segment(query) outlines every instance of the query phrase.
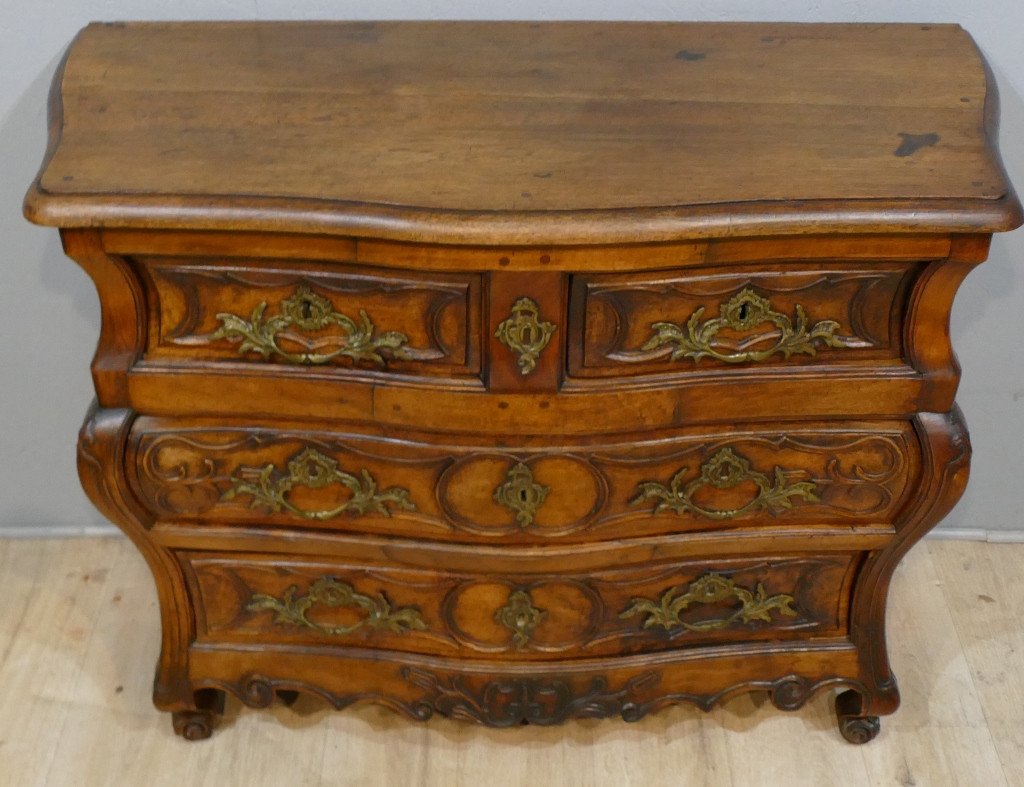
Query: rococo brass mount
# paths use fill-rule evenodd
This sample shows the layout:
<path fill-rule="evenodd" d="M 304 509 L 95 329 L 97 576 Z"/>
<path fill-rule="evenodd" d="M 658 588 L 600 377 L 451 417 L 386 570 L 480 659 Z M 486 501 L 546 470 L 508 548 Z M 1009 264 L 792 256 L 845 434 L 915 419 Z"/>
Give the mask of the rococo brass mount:
<path fill-rule="evenodd" d="M 352 586 L 329 577 L 322 577 L 311 584 L 305 596 L 296 597 L 297 587 L 293 585 L 288 587 L 280 600 L 265 594 L 254 594 L 246 609 L 251 612 L 270 610 L 275 612 L 274 623 L 310 628 L 330 636 L 344 636 L 365 628 L 401 633 L 411 630 L 425 630 L 426 626 L 418 610 L 412 607 L 393 609 L 382 593 L 372 596 L 357 593 Z M 310 620 L 306 614 L 316 605 L 332 608 L 352 608 L 366 615 L 353 624 L 329 626 Z"/>
<path fill-rule="evenodd" d="M 211 340 L 227 339 L 239 342 L 238 353 L 256 352 L 265 358 L 278 356 L 291 363 L 309 365 L 323 365 L 342 355 L 356 361 L 368 361 L 380 366 L 385 366 L 384 351 L 396 358 L 404 357 L 408 337 L 400 332 L 392 331 L 376 336 L 374 326 L 365 310 L 359 309 L 359 323 L 335 310 L 331 301 L 318 295 L 304 285 L 297 288 L 294 294 L 281 302 L 281 313 L 264 319 L 267 304 L 265 300 L 256 306 L 248 321 L 231 313 L 219 313 L 215 316 L 223 324 L 210 336 Z M 319 331 L 334 325 L 342 330 L 343 335 L 304 340 L 289 330 L 294 327 L 309 333 Z M 283 337 L 294 343 L 301 342 L 310 349 L 302 352 L 293 352 L 283 349 L 279 342 Z M 325 352 L 317 349 L 331 346 L 336 348 Z"/>
<path fill-rule="evenodd" d="M 494 490 L 493 499 L 516 514 L 516 521 L 522 527 L 527 527 L 532 524 L 537 511 L 544 502 L 551 488 L 535 482 L 531 469 L 524 462 L 517 462 L 508 472 L 505 481 Z"/>
<path fill-rule="evenodd" d="M 391 487 L 378 492 L 376 483 L 367 469 L 361 469 L 359 477 L 341 470 L 337 461 L 312 448 L 308 447 L 288 461 L 287 475 L 279 473 L 272 463 L 261 468 L 241 467 L 231 479 L 232 486 L 222 495 L 222 501 L 228 501 L 240 495 L 252 495 L 251 507 L 263 506 L 274 512 L 285 510 L 303 518 L 313 520 L 327 520 L 345 513 L 364 515 L 371 512 L 390 517 L 390 505 L 405 510 L 416 510 L 407 490 L 400 487 Z M 332 484 L 339 484 L 351 490 L 351 496 L 339 505 L 326 509 L 310 511 L 299 508 L 288 499 L 287 495 L 295 486 L 304 486 L 314 489 L 324 488 Z"/>
<path fill-rule="evenodd" d="M 675 474 L 667 485 L 657 482 L 641 482 L 630 504 L 639 504 L 651 499 L 657 500 L 654 510 L 655 515 L 668 508 L 679 515 L 691 513 L 717 520 L 733 519 L 753 511 L 764 510 L 771 514 L 793 507 L 792 497 L 812 502 L 818 502 L 815 484 L 808 481 L 789 483 L 783 468 L 775 467 L 773 478 L 753 469 L 748 460 L 727 447 L 721 449 L 700 466 L 700 475 L 684 485 L 688 468 L 684 467 Z M 703 488 L 708 486 L 718 489 L 730 489 L 751 481 L 758 490 L 756 496 L 743 506 L 730 509 L 712 509 L 695 502 L 694 495 Z"/>
<path fill-rule="evenodd" d="M 512 643 L 514 648 L 519 649 L 525 648 L 529 643 L 535 629 L 544 619 L 547 613 L 543 610 L 536 608 L 528 591 L 521 589 L 511 592 L 506 604 L 495 612 L 495 619 L 512 632 Z"/>
<path fill-rule="evenodd" d="M 755 620 L 771 622 L 770 612 L 774 610 L 787 617 L 794 617 L 798 614 L 791 606 L 794 601 L 793 596 L 782 594 L 769 597 L 760 582 L 753 591 L 737 585 L 733 580 L 713 573 L 699 577 L 686 588 L 674 587 L 666 591 L 657 602 L 642 598 L 634 598 L 630 607 L 621 614 L 619 618 L 626 619 L 637 615 L 646 616 L 643 624 L 644 628 L 660 626 L 667 630 L 679 628 L 694 632 L 704 632 L 728 628 L 736 623 L 748 623 Z M 740 608 L 726 617 L 694 622 L 683 620 L 681 614 L 693 604 L 713 604 L 734 598 L 741 603 Z"/>
<path fill-rule="evenodd" d="M 518 363 L 521 375 L 528 375 L 533 371 L 540 354 L 547 345 L 556 328 L 553 323 L 539 320 L 539 304 L 529 297 L 521 297 L 513 305 L 510 316 L 498 325 L 495 335 L 506 347 L 518 354 Z"/>
<path fill-rule="evenodd" d="M 795 324 L 790 317 L 773 309 L 770 302 L 748 287 L 721 305 L 719 317 L 701 322 L 705 307 L 700 307 L 694 311 L 683 329 L 679 324 L 668 322 L 656 322 L 651 325 L 655 334 L 642 345 L 643 350 L 655 350 L 666 345 L 672 347 L 671 360 L 690 358 L 695 362 L 706 356 L 727 363 L 760 362 L 780 353 L 785 359 L 795 354 L 816 355 L 816 344 L 832 347 L 847 347 L 852 340 L 836 335 L 840 324 L 833 320 L 823 320 L 809 326 L 804 307 L 798 303 L 795 308 L 796 316 Z M 765 340 L 775 338 L 774 342 L 770 347 L 725 351 L 716 344 L 716 339 L 722 330 L 748 331 L 766 324 L 772 327 L 772 332 L 756 334 L 744 340 L 743 345 L 762 344 Z"/>

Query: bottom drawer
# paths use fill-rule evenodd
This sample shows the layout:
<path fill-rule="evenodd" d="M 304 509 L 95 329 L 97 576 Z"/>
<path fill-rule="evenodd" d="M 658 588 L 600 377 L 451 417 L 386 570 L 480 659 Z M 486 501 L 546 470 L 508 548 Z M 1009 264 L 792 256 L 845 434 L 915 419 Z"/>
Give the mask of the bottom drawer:
<path fill-rule="evenodd" d="M 198 642 L 368 648 L 459 657 L 533 659 L 600 656 L 647 652 L 740 641 L 842 636 L 846 633 L 850 588 L 862 554 L 782 555 L 756 559 L 726 558 L 656 564 L 579 574 L 559 572 L 506 576 L 385 567 L 277 556 L 180 552 L 195 606 Z"/>

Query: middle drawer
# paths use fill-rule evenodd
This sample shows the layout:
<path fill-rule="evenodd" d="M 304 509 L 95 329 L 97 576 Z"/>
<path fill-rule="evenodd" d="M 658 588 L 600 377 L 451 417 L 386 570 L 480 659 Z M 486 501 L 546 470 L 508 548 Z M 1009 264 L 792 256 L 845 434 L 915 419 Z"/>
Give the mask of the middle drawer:
<path fill-rule="evenodd" d="M 537 543 L 553 539 L 586 541 L 744 527 L 769 522 L 776 526 L 875 523 L 890 523 L 913 490 L 920 468 L 920 448 L 912 425 L 905 421 L 773 424 L 771 429 L 737 427 L 728 433 L 683 429 L 665 437 L 568 444 L 525 438 L 513 446 L 479 437 L 466 437 L 456 442 L 427 436 L 395 438 L 368 431 L 312 431 L 300 429 L 185 426 L 175 420 L 141 417 L 135 423 L 126 461 L 131 484 L 154 517 L 162 521 L 301 528 L 465 542 Z"/>

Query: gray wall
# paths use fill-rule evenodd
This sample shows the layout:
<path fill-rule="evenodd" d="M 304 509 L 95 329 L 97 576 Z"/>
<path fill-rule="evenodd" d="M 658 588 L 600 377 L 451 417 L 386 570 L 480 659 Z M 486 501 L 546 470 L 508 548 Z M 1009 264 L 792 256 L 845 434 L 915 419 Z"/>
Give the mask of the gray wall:
<path fill-rule="evenodd" d="M 45 143 L 45 96 L 60 53 L 79 28 L 91 20 L 148 19 L 421 18 L 868 21 L 959 22 L 973 34 L 988 57 L 997 76 L 1002 99 L 1002 146 L 1009 173 L 1024 193 L 1024 4 L 1019 0 L 863 0 L 696 0 L 558 0 L 273 0 L 0 0 L 0 299 L 2 402 L 0 409 L 0 535 L 90 531 L 105 524 L 80 491 L 74 464 L 74 438 L 92 394 L 88 368 L 99 328 L 98 301 L 87 277 L 62 255 L 56 232 L 30 225 L 21 218 L 21 200 L 41 158 Z M 1024 327 L 1024 278 L 1018 265 L 1024 256 L 1024 230 L 994 239 L 990 261 L 972 274 L 961 290 L 953 312 L 952 333 L 963 364 L 964 378 L 959 399 L 970 425 L 975 453 L 971 483 L 963 500 L 942 526 L 951 534 L 985 531 L 997 539 L 1024 533 L 1017 514 L 1024 509 Z"/>

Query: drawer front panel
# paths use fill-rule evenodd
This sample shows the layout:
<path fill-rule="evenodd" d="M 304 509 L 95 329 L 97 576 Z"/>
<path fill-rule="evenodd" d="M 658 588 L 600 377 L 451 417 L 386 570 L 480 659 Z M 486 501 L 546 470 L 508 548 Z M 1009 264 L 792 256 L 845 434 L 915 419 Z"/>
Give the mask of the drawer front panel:
<path fill-rule="evenodd" d="M 575 276 L 572 291 L 569 366 L 570 376 L 595 378 L 658 374 L 673 374 L 729 368 L 831 363 L 894 362 L 901 357 L 901 321 L 907 286 L 918 266 L 912 262 L 865 265 L 818 264 L 805 268 L 798 265 L 772 270 L 747 266 L 724 273 L 717 269 L 671 273 Z"/>
<path fill-rule="evenodd" d="M 415 652 L 502 658 L 538 658 L 642 652 L 734 641 L 806 635 L 839 636 L 845 632 L 850 585 L 857 560 L 855 555 L 792 556 L 753 560 L 715 559 L 573 575 L 562 572 L 522 576 L 493 576 L 365 566 L 340 562 L 320 562 L 198 553 L 181 557 L 198 605 L 197 636 L 200 641 L 311 644 L 326 646 L 361 646 Z"/>
<path fill-rule="evenodd" d="M 151 320 L 147 358 L 260 364 L 277 368 L 314 367 L 333 372 L 350 372 L 439 377 L 480 376 L 481 285 L 478 275 L 375 271 L 340 265 L 323 266 L 306 263 L 254 261 L 208 264 L 191 259 L 143 258 L 139 262 L 149 284 Z"/>
<path fill-rule="evenodd" d="M 782 431 L 735 430 L 727 436 L 690 431 L 663 440 L 607 445 L 548 446 L 528 443 L 516 451 L 482 443 L 440 445 L 354 434 L 248 429 L 181 429 L 156 419 L 140 418 L 136 424 L 127 464 L 139 497 L 158 519 L 247 526 L 256 524 L 463 541 L 534 543 L 555 539 L 596 540 L 741 527 L 890 522 L 914 487 L 919 471 L 919 449 L 912 427 L 906 422 L 844 424 L 841 428 L 796 424 Z"/>

